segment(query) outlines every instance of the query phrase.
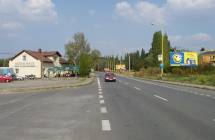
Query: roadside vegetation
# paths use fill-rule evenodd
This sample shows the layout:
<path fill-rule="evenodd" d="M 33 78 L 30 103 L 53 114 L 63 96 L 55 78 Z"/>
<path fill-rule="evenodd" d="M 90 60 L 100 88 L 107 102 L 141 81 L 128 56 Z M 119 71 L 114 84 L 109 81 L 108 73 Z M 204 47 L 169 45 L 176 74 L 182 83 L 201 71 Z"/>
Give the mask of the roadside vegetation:
<path fill-rule="evenodd" d="M 67 59 L 70 65 L 79 66 L 80 66 L 80 76 L 85 77 L 90 75 L 91 69 L 96 67 L 100 57 L 101 57 L 101 54 L 99 50 L 95 49 L 92 50 L 90 44 L 85 37 L 84 33 L 77 32 L 79 33 L 75 33 L 71 41 L 68 42 L 65 46 L 65 51 Z"/>
<path fill-rule="evenodd" d="M 169 57 L 169 52 L 173 52 L 171 51 L 177 52 L 190 51 L 188 50 L 181 50 L 171 46 L 169 39 L 167 34 L 164 35 L 164 74 L 162 78 L 161 77 L 160 63 L 158 60 L 158 55 L 161 54 L 161 43 L 162 35 L 161 31 L 159 31 L 154 33 L 150 50 L 146 53 L 144 49 L 141 49 L 141 51 L 137 50 L 137 51 L 125 54 L 125 56 L 120 58 L 120 60 L 118 56 L 115 57 L 111 56 L 104 57 L 102 60 L 101 67 L 107 67 L 112 70 L 114 70 L 114 68 L 112 68 L 112 63 L 117 64 L 125 64 L 127 71 L 129 68 L 129 56 L 130 58 L 130 66 L 131 70 L 130 72 L 126 71 L 121 71 L 121 75 L 122 74 L 129 76 L 133 76 L 152 79 L 160 80 L 164 80 L 180 82 L 188 83 L 193 84 L 197 84 L 215 86 L 215 67 L 211 65 L 208 64 L 204 65 L 199 65 L 195 67 L 171 67 L 170 64 Z"/>
<path fill-rule="evenodd" d="M 9 59 L 0 59 L 0 67 L 8 67 L 9 63 Z"/>

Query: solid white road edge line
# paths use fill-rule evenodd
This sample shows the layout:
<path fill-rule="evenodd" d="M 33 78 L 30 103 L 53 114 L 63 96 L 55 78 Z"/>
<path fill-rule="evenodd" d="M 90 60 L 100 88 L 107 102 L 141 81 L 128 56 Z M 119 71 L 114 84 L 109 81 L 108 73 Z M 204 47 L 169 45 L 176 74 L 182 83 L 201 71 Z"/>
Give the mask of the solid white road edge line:
<path fill-rule="evenodd" d="M 178 89 L 178 88 L 166 86 L 165 85 L 157 84 L 150 82 L 142 80 L 132 78 L 128 77 L 123 77 L 129 79 L 140 82 L 153 85 L 167 88 L 179 91 L 193 93 L 191 91 Z"/>
<path fill-rule="evenodd" d="M 102 120 L 102 131 L 111 131 L 110 121 L 108 120 Z"/>
<path fill-rule="evenodd" d="M 105 107 L 101 107 L 100 109 L 101 113 L 107 113 L 107 108 Z"/>
<path fill-rule="evenodd" d="M 104 104 L 106 102 L 103 100 L 98 101 L 101 103 L 99 104 Z"/>
<path fill-rule="evenodd" d="M 167 102 L 168 100 L 164 98 L 157 95 L 152 95 L 155 97 L 159 99 L 163 100 Z"/>
<path fill-rule="evenodd" d="M 137 87 L 134 87 L 135 89 L 141 91 L 141 89 Z"/>

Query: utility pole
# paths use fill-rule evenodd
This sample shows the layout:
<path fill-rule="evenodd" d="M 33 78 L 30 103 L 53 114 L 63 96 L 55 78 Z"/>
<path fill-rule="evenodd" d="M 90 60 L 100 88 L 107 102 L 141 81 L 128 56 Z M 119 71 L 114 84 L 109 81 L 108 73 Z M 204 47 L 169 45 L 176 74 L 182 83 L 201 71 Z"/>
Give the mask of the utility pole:
<path fill-rule="evenodd" d="M 131 70 L 130 59 L 130 53 L 129 56 L 129 72 Z"/>
<path fill-rule="evenodd" d="M 164 36 L 162 31 L 161 30 L 162 43 L 161 42 L 162 50 L 162 55 L 161 68 L 161 79 L 163 76 L 164 62 Z"/>
<path fill-rule="evenodd" d="M 162 36 L 161 43 L 161 51 L 162 49 L 161 55 L 162 59 L 160 67 L 161 71 L 161 76 L 160 74 L 161 78 L 163 77 L 164 69 L 164 38 L 163 31 L 161 28 L 161 38 Z M 153 22 L 151 25 L 154 26 Z"/>
<path fill-rule="evenodd" d="M 115 65 L 116 67 L 115 60 L 115 56 L 114 59 L 114 70 L 113 68 L 114 72 L 116 68 Z"/>

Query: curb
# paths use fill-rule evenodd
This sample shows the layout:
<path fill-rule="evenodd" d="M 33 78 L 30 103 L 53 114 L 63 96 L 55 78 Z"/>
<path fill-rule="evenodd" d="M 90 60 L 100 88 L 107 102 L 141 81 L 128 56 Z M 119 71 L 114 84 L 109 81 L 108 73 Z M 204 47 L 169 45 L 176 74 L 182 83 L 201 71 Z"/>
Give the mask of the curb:
<path fill-rule="evenodd" d="M 142 80 L 152 81 L 161 83 L 165 83 L 175 85 L 183 86 L 197 88 L 210 90 L 214 90 L 215 92 L 215 87 L 211 86 L 203 85 L 190 84 L 186 83 L 175 82 L 171 81 L 157 80 L 145 78 L 131 76 L 127 76 L 119 74 L 117 75 L 125 77 L 130 77 Z"/>
<path fill-rule="evenodd" d="M 10 89 L 6 89 L 0 90 L 0 94 L 14 93 L 27 92 L 32 92 L 32 91 L 36 92 L 43 91 L 52 90 L 66 88 L 78 87 L 88 85 L 94 82 L 95 78 L 96 77 L 91 77 L 93 78 L 89 78 L 83 81 L 80 81 L 77 83 L 62 85 L 51 86 L 41 87 L 28 88 L 26 89 L 27 88 Z"/>

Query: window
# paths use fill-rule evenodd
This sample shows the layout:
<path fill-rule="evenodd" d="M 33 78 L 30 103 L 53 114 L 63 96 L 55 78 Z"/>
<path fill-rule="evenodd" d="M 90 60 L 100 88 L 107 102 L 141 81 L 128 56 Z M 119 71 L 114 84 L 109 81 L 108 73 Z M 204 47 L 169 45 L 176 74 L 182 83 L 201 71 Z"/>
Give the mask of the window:
<path fill-rule="evenodd" d="M 211 61 L 215 60 L 215 56 L 210 56 L 210 61 Z"/>
<path fill-rule="evenodd" d="M 26 56 L 24 56 L 22 57 L 23 61 L 26 61 Z"/>
<path fill-rule="evenodd" d="M 20 73 L 19 72 L 19 69 L 15 69 L 16 74 Z"/>

